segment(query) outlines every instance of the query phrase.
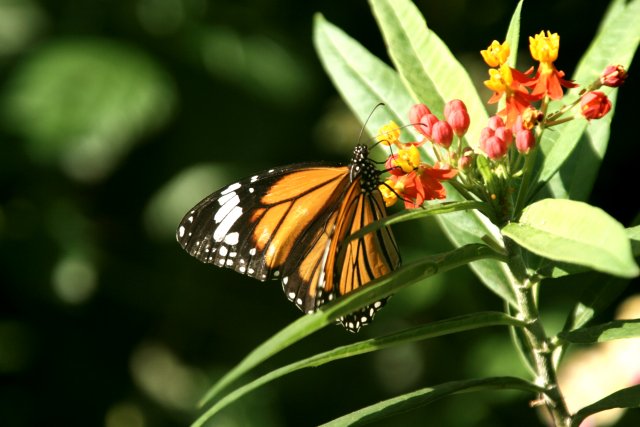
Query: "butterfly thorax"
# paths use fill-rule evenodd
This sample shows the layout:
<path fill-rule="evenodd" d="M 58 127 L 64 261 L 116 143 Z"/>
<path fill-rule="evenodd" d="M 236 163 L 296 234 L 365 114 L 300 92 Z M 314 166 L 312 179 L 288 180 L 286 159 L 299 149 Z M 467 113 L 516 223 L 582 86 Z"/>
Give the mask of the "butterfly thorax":
<path fill-rule="evenodd" d="M 378 179 L 379 174 L 373 162 L 369 158 L 369 150 L 367 146 L 359 143 L 354 149 L 350 164 L 350 181 L 353 182 L 359 179 L 362 190 L 365 193 L 370 193 L 377 189 L 379 184 Z"/>

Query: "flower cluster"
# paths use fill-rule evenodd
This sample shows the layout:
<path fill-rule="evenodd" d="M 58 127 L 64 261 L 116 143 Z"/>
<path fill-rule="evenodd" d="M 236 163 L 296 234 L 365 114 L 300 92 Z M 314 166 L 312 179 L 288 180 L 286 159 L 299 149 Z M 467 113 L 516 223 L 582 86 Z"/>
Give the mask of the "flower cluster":
<path fill-rule="evenodd" d="M 471 123 L 465 104 L 459 100 L 452 100 L 446 104 L 444 112 L 445 120 L 439 120 L 425 104 L 416 104 L 410 109 L 409 120 L 420 136 L 420 141 L 400 142 L 400 130 L 394 121 L 380 128 L 378 140 L 382 144 L 398 147 L 398 152 L 390 155 L 385 164 L 391 176 L 380 187 L 386 205 L 391 206 L 399 199 L 403 200 L 406 208 L 420 207 L 426 200 L 442 199 L 446 198 L 446 191 L 441 182 L 454 178 L 458 172 L 452 165 L 456 160 L 461 158 L 462 139 Z M 422 161 L 420 147 L 429 142 L 437 161 L 432 165 Z M 453 144 L 455 138 L 458 144 Z"/>
<path fill-rule="evenodd" d="M 534 165 L 533 156 L 544 129 L 581 117 L 590 120 L 603 118 L 610 110 L 612 105 L 605 93 L 599 90 L 602 86 L 619 87 L 628 76 L 623 67 L 616 65 L 607 66 L 598 79 L 583 89 L 575 100 L 553 112 L 548 112 L 550 100 L 562 101 L 565 89 L 576 88 L 577 84 L 564 78 L 566 74 L 555 66 L 559 51 L 560 39 L 558 34 L 543 31 L 529 38 L 529 49 L 532 57 L 539 64 L 522 73 L 509 65 L 510 49 L 508 42 L 493 41 L 487 49 L 480 52 L 489 69 L 489 79 L 483 83 L 494 92 L 488 103 L 504 102 L 504 107 L 489 119 L 476 144 L 466 144 L 464 137 L 470 125 L 470 118 L 464 102 L 456 99 L 445 103 L 442 120 L 424 104 L 413 105 L 409 112 L 409 121 L 418 136 L 418 141 L 400 142 L 401 130 L 393 121 L 382 127 L 377 138 L 380 143 L 391 147 L 391 153 L 385 164 L 390 176 L 379 188 L 386 204 L 391 207 L 400 198 L 408 209 L 418 207 L 428 200 L 444 199 L 447 193 L 441 182 L 455 178 L 456 187 L 469 198 L 487 201 L 495 207 L 498 216 L 503 220 L 509 218 L 510 201 L 516 185 L 515 180 L 526 182 Z M 428 153 L 434 161 L 432 165 L 423 161 L 421 156 Z M 575 107 L 579 110 L 575 115 L 566 114 Z"/>
<path fill-rule="evenodd" d="M 519 153 L 528 154 L 535 146 L 542 129 L 566 122 L 574 117 L 560 117 L 579 103 L 579 114 L 588 120 L 603 118 L 612 107 L 605 93 L 595 90 L 602 86 L 619 87 L 628 76 L 624 68 L 618 65 L 610 65 L 603 72 L 599 79 L 583 90 L 579 99 L 555 112 L 547 115 L 548 101 L 563 99 L 563 88 L 576 88 L 577 84 L 564 78 L 565 73 L 555 67 L 555 62 L 558 58 L 561 37 L 556 33 L 542 31 L 533 37 L 529 37 L 529 48 L 532 58 L 538 62 L 537 71 L 533 74 L 534 66 L 522 73 L 507 64 L 510 54 L 509 44 L 493 41 L 487 49 L 480 52 L 489 69 L 489 79 L 484 82 L 485 86 L 494 92 L 488 103 L 496 103 L 503 99 L 505 107 L 492 117 L 481 135 L 479 145 L 480 151 L 493 160 L 499 160 L 508 155 L 511 144 L 515 139 L 515 147 Z M 537 134 L 533 131 L 537 126 Z"/>

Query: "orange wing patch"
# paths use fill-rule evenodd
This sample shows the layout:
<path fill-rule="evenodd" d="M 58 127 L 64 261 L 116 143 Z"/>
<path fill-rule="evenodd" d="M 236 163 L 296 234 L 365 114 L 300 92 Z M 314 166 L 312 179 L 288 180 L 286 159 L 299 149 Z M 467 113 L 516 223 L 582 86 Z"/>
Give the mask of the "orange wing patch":
<path fill-rule="evenodd" d="M 333 198 L 340 197 L 339 187 L 343 185 L 348 178 L 348 167 L 339 168 L 318 168 L 308 169 L 287 175 L 275 183 L 261 201 L 267 207 L 253 214 L 262 215 L 253 233 L 253 238 L 259 251 L 264 251 L 265 262 L 269 269 L 274 269 L 283 265 L 297 240 L 303 235 L 327 204 Z"/>

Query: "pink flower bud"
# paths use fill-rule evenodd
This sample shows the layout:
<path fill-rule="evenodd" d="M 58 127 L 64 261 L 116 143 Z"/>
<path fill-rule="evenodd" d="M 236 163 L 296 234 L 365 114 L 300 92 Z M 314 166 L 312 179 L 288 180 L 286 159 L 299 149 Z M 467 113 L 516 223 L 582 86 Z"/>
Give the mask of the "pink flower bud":
<path fill-rule="evenodd" d="M 626 79 L 628 75 L 626 71 L 622 65 L 608 65 L 600 76 L 600 80 L 601 84 L 610 87 L 618 87 L 622 85 Z"/>
<path fill-rule="evenodd" d="M 429 139 L 431 139 L 433 125 L 439 121 L 435 115 L 429 113 L 421 117 L 420 124 L 415 127 L 419 132 Z"/>
<path fill-rule="evenodd" d="M 610 111 L 612 105 L 611 102 L 603 92 L 597 91 L 592 91 L 583 95 L 580 101 L 580 109 L 583 116 L 588 120 L 595 119 L 600 119 Z"/>
<path fill-rule="evenodd" d="M 444 121 L 437 121 L 432 127 L 431 131 L 431 135 L 433 142 L 443 146 L 443 147 L 448 148 L 451 144 L 453 137 L 453 131 L 451 126 L 448 122 Z"/>
<path fill-rule="evenodd" d="M 494 159 L 498 159 L 502 157 L 506 154 L 508 146 L 504 141 L 496 136 L 491 136 L 483 142 L 481 142 L 480 147 L 484 153 L 486 153 L 489 158 Z"/>
<path fill-rule="evenodd" d="M 510 145 L 513 139 L 512 131 L 503 126 L 504 127 L 500 127 L 495 130 L 494 136 L 499 138 L 508 146 Z"/>
<path fill-rule="evenodd" d="M 409 112 L 409 119 L 411 124 L 413 124 L 416 129 L 422 134 L 421 126 L 417 124 L 419 124 L 424 116 L 432 113 L 427 106 L 423 104 L 416 104 L 412 106 Z"/>
<path fill-rule="evenodd" d="M 453 99 L 445 104 L 444 113 L 445 119 L 450 122 L 449 117 L 450 114 L 455 111 L 467 111 L 466 104 L 465 106 L 464 102 L 458 99 Z"/>
<path fill-rule="evenodd" d="M 488 127 L 495 131 L 497 128 L 505 126 L 504 121 L 498 116 L 492 116 L 491 118 L 490 116 L 488 123 Z"/>
<path fill-rule="evenodd" d="M 516 134 L 515 140 L 517 150 L 521 153 L 527 154 L 530 150 L 534 148 L 535 144 L 535 139 L 534 135 L 532 131 L 527 129 L 521 129 Z"/>
<path fill-rule="evenodd" d="M 468 114 L 466 110 L 459 109 L 451 112 L 447 118 L 447 121 L 451 126 L 455 134 L 460 137 L 464 135 L 468 129 L 470 124 L 470 119 Z"/>

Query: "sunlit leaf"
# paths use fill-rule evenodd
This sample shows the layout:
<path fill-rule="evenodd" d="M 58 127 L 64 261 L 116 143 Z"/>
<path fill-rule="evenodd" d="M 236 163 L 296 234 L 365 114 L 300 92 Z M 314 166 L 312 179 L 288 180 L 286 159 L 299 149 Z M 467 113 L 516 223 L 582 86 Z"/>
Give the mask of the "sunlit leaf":
<path fill-rule="evenodd" d="M 622 225 L 600 209 L 581 202 L 558 199 L 545 199 L 527 207 L 517 223 L 509 223 L 501 232 L 535 254 L 552 259 L 587 266 L 600 271 L 623 277 L 636 277 L 640 272 L 631 255 L 631 245 Z"/>
<path fill-rule="evenodd" d="M 586 344 L 628 338 L 640 337 L 640 320 L 616 320 L 600 325 L 596 325 L 589 327 L 577 329 L 569 332 L 563 332 L 558 335 L 561 339 L 574 343 Z"/>

